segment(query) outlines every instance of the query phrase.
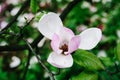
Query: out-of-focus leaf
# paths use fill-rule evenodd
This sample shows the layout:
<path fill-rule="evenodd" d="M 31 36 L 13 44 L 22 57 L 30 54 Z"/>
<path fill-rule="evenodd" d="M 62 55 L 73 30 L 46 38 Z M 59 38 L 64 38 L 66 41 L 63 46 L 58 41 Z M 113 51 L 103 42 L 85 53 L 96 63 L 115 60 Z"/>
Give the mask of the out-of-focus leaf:
<path fill-rule="evenodd" d="M 35 16 L 35 21 L 39 22 L 40 18 L 46 13 L 44 12 L 45 13 L 38 12 Z"/>
<path fill-rule="evenodd" d="M 118 41 L 115 54 L 116 58 L 120 61 L 120 41 Z"/>
<path fill-rule="evenodd" d="M 12 28 L 11 26 L 9 31 L 11 31 L 15 33 L 21 32 L 20 31 L 20 29 L 16 24 L 15 22 L 12 26 Z"/>
<path fill-rule="evenodd" d="M 61 74 L 55 76 L 56 78 L 56 80 L 68 80 L 73 76 L 77 75 L 84 70 L 83 67 L 81 67 L 76 63 L 75 62 L 71 68 L 63 69 L 59 72 L 61 72 Z"/>
<path fill-rule="evenodd" d="M 85 67 L 85 69 L 90 70 L 99 70 L 104 69 L 104 67 L 98 58 L 92 53 L 82 50 L 78 49 L 80 50 L 77 50 L 73 56 L 75 62 L 81 66 Z"/>
<path fill-rule="evenodd" d="M 76 76 L 73 76 L 71 80 L 98 80 L 98 76 L 97 73 L 89 72 L 87 72 L 83 71 L 83 72 Z"/>
<path fill-rule="evenodd" d="M 37 0 L 31 0 L 30 3 L 30 7 L 33 13 L 36 13 L 39 7 L 37 3 Z"/>
<path fill-rule="evenodd" d="M 8 79 L 7 76 L 7 72 L 4 72 L 4 71 L 0 69 L 0 80 L 7 80 Z"/>
<path fill-rule="evenodd" d="M 108 57 L 100 57 L 100 58 L 104 64 L 104 65 L 110 67 L 108 66 L 113 66 L 114 64 L 110 58 Z"/>

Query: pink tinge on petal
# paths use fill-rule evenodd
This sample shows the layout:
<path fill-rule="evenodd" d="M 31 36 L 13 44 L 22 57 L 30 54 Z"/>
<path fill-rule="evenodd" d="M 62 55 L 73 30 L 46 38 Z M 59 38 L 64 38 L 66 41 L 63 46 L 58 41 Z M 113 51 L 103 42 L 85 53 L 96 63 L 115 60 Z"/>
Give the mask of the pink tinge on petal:
<path fill-rule="evenodd" d="M 51 42 L 51 46 L 54 52 L 58 53 L 59 54 L 63 51 L 59 49 L 60 41 L 60 39 L 58 35 L 56 34 L 54 34 L 52 39 Z"/>
<path fill-rule="evenodd" d="M 72 66 L 73 64 L 73 59 L 71 55 L 70 54 L 68 55 L 58 54 L 54 52 L 50 53 L 50 54 L 47 60 L 50 64 L 58 68 L 68 68 Z"/>
<path fill-rule="evenodd" d="M 74 36 L 74 34 L 72 30 L 68 28 L 64 27 L 61 28 L 63 28 L 65 32 L 70 34 L 70 36 Z"/>
<path fill-rule="evenodd" d="M 78 49 L 80 42 L 80 37 L 78 36 L 74 36 L 76 37 L 73 37 L 70 41 L 68 45 L 68 52 L 65 52 L 65 54 L 69 54 L 73 52 Z"/>
<path fill-rule="evenodd" d="M 75 36 L 72 30 L 68 28 L 64 27 L 61 27 L 59 32 L 57 33 L 61 39 L 62 40 L 70 41 L 72 37 L 74 37 Z"/>

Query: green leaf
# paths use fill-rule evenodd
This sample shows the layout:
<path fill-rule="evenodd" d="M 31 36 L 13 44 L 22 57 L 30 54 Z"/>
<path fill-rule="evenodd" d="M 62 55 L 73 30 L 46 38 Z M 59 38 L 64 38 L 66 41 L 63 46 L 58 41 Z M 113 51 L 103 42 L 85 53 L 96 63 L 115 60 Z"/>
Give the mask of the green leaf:
<path fill-rule="evenodd" d="M 114 64 L 112 60 L 111 61 L 110 57 L 100 57 L 101 62 L 102 61 L 104 65 L 108 67 L 113 66 L 114 66 Z"/>
<path fill-rule="evenodd" d="M 83 71 L 83 72 L 76 76 L 73 76 L 71 80 L 98 80 L 98 74 L 96 73 L 91 72 L 87 72 Z"/>
<path fill-rule="evenodd" d="M 33 13 L 36 13 L 39 7 L 37 3 L 37 0 L 31 0 L 30 3 L 30 7 Z"/>
<path fill-rule="evenodd" d="M 120 62 L 120 41 L 118 41 L 116 49 L 115 55 L 118 61 L 119 60 Z"/>
<path fill-rule="evenodd" d="M 75 62 L 81 66 L 83 66 L 85 69 L 90 70 L 99 70 L 104 69 L 104 67 L 98 58 L 92 53 L 82 50 L 78 49 L 80 50 L 77 50 L 73 56 Z"/>
<path fill-rule="evenodd" d="M 77 75 L 81 72 L 84 71 L 82 70 L 84 69 L 77 64 L 75 62 L 71 68 L 63 69 L 61 69 L 60 72 L 63 73 L 55 76 L 56 78 L 56 80 L 67 80 L 71 78 L 73 76 Z"/>

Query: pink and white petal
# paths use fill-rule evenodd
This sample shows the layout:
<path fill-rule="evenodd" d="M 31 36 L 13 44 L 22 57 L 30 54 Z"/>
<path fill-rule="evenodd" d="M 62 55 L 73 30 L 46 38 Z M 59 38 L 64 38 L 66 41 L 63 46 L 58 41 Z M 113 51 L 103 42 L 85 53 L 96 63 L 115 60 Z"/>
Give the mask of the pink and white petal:
<path fill-rule="evenodd" d="M 75 36 L 72 30 L 68 28 L 64 27 L 61 27 L 60 31 L 58 33 L 59 37 L 63 40 L 70 41 L 72 37 L 74 37 Z"/>
<path fill-rule="evenodd" d="M 59 31 L 61 26 L 62 28 L 63 26 L 61 19 L 60 19 L 58 14 L 50 12 L 50 13 L 43 15 L 41 19 L 40 19 L 38 24 L 37 27 L 38 29 L 42 34 L 43 35 L 48 38 L 51 39 L 52 39 L 53 34 Z"/>
<path fill-rule="evenodd" d="M 60 43 L 60 41 L 61 41 L 58 35 L 56 34 L 54 34 L 52 39 L 51 42 L 51 46 L 54 52 L 59 53 L 57 54 L 61 54 L 62 50 L 59 49 L 60 45 L 59 47 Z"/>
<path fill-rule="evenodd" d="M 68 55 L 58 54 L 54 52 L 50 53 L 50 54 L 47 60 L 50 64 L 58 68 L 68 68 L 72 66 L 73 64 L 73 59 L 71 55 L 70 54 Z"/>
<path fill-rule="evenodd" d="M 101 39 L 102 35 L 102 33 L 100 29 L 96 28 L 91 28 L 87 29 L 84 31 L 79 35 L 81 40 L 80 39 L 80 43 L 79 47 L 80 49 L 89 50 L 95 47 Z"/>
<path fill-rule="evenodd" d="M 68 52 L 65 52 L 65 54 L 69 54 L 73 52 L 78 49 L 80 42 L 80 36 L 76 36 L 72 38 L 68 45 Z"/>

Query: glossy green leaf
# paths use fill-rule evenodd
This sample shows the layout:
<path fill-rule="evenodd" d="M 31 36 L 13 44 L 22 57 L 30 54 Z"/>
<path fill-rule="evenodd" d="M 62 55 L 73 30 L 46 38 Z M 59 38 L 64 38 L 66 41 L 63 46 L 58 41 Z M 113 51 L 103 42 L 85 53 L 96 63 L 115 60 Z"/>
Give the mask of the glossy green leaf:
<path fill-rule="evenodd" d="M 73 56 L 75 62 L 81 66 L 83 66 L 85 69 L 90 70 L 99 70 L 104 69 L 104 67 L 100 61 L 97 57 L 97 56 L 94 55 L 94 54 L 87 51 L 81 50 L 79 50 L 81 49 L 77 50 Z"/>
<path fill-rule="evenodd" d="M 76 76 L 73 76 L 71 80 L 98 80 L 98 74 L 96 73 L 91 72 L 87 72 L 83 71 L 83 72 Z"/>
<path fill-rule="evenodd" d="M 37 4 L 37 0 L 31 0 L 30 3 L 30 7 L 33 13 L 36 13 L 39 7 L 38 5 L 40 4 Z"/>

